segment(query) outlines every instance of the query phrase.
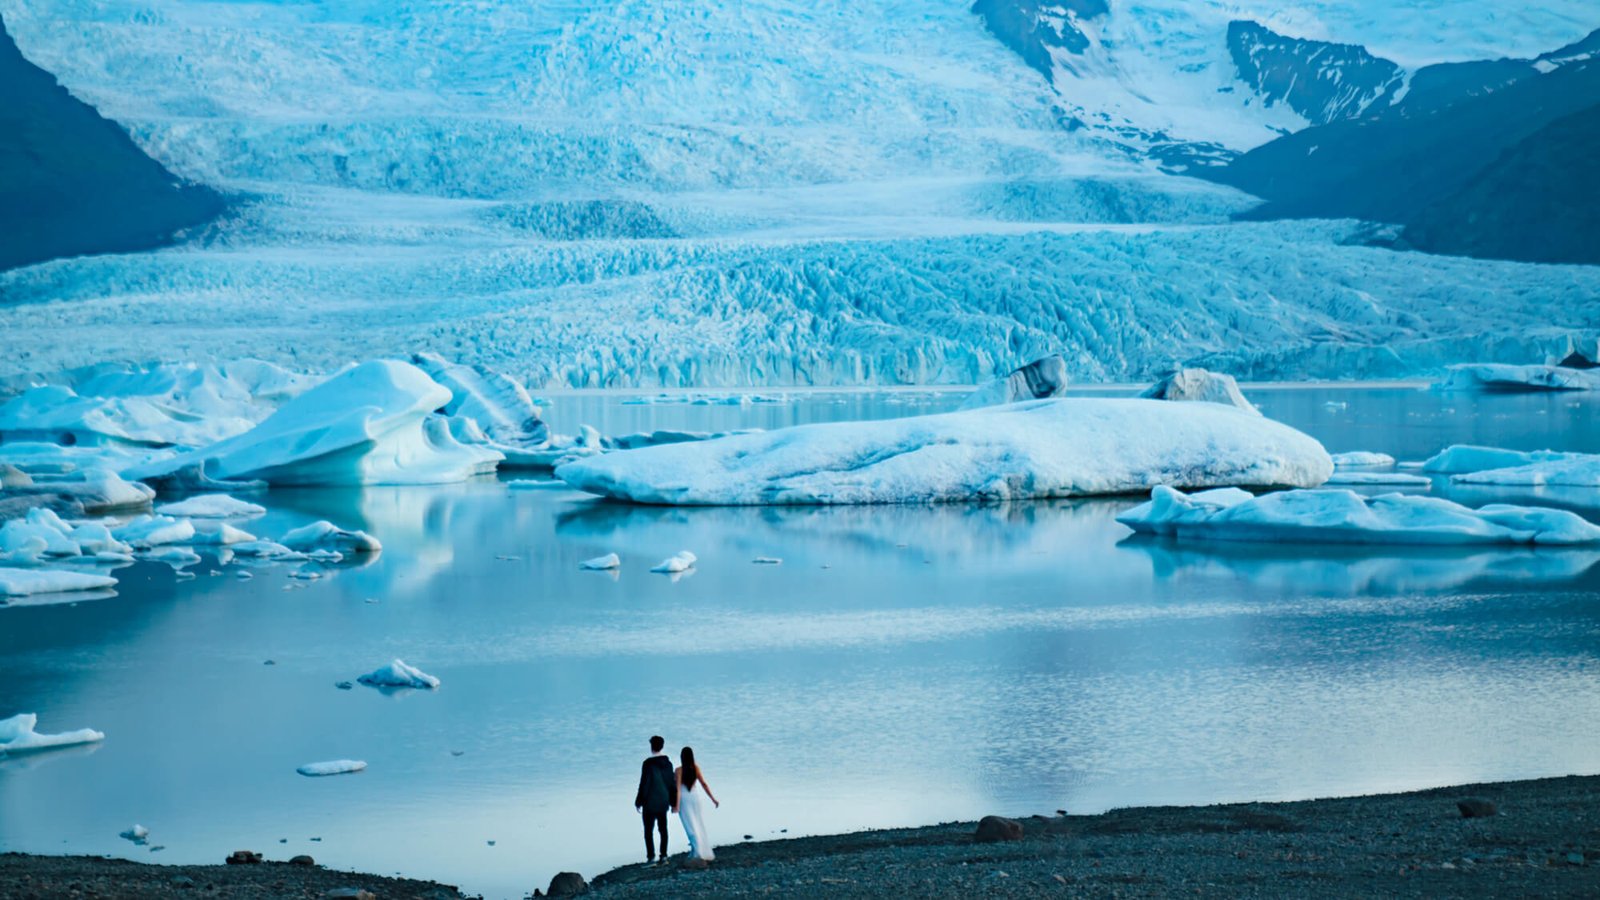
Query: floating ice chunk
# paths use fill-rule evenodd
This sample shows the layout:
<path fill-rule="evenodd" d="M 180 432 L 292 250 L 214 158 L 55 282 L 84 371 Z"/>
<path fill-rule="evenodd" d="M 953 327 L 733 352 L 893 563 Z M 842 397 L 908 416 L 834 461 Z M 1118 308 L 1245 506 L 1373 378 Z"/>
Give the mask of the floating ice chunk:
<path fill-rule="evenodd" d="M 655 573 L 672 574 L 683 572 L 693 567 L 697 561 L 697 557 L 689 551 L 681 551 L 675 555 L 664 560 L 653 567 L 650 571 Z"/>
<path fill-rule="evenodd" d="M 18 484 L 0 490 L 0 499 L 11 498 L 25 499 L 34 498 L 32 502 L 41 505 L 57 499 L 81 509 L 90 514 L 98 514 L 146 507 L 155 496 L 155 491 L 143 484 L 126 481 L 113 471 L 95 468 L 78 471 L 74 469 L 57 474 L 34 473 L 25 484 Z"/>
<path fill-rule="evenodd" d="M 639 503 L 697 505 L 826 504 L 986 501 L 1131 493 L 1165 483 L 1182 487 L 1243 486 L 1316 486 L 1332 473 L 1332 462 L 1318 441 L 1283 424 L 1221 404 L 1164 402 L 1144 399 L 1071 399 L 1036 401 L 893 420 L 806 425 L 703 442 L 631 450 L 564 464 L 555 474 L 580 490 Z"/>
<path fill-rule="evenodd" d="M 88 591 L 114 587 L 118 580 L 111 576 L 55 569 L 25 569 L 0 566 L 0 596 L 14 597 L 38 594 Z"/>
<path fill-rule="evenodd" d="M 352 773 L 363 771 L 367 766 L 367 762 L 347 759 L 309 763 L 298 767 L 296 771 L 303 776 L 318 777 Z"/>
<path fill-rule="evenodd" d="M 1378 543 L 1400 545 L 1517 544 L 1600 544 L 1600 528 L 1567 511 L 1493 504 L 1476 510 L 1438 498 L 1413 495 L 1389 494 L 1367 498 L 1346 490 L 1291 490 L 1254 497 L 1245 492 L 1209 492 L 1191 497 L 1165 486 L 1154 488 L 1150 501 L 1118 517 L 1118 521 L 1139 533 L 1169 536 L 1185 539 L 1316 543 Z"/>
<path fill-rule="evenodd" d="M 23 519 L 13 519 L 0 524 L 0 553 L 13 558 L 35 560 L 43 556 L 58 557 L 78 556 L 82 552 L 79 545 L 69 536 L 69 530 L 52 511 L 42 508 L 32 508 Z"/>
<path fill-rule="evenodd" d="M 255 536 L 227 523 L 217 523 L 217 528 L 204 530 L 197 529 L 192 542 L 197 545 L 218 546 L 229 546 L 254 542 L 258 540 Z"/>
<path fill-rule="evenodd" d="M 430 689 L 440 687 L 440 679 L 409 665 L 397 658 L 388 664 L 358 678 L 359 683 L 377 687 L 400 687 Z"/>
<path fill-rule="evenodd" d="M 1421 467 L 1423 471 L 1438 474 L 1467 473 L 1565 460 L 1574 454 L 1549 450 L 1535 451 L 1519 451 L 1470 445 L 1452 445 L 1424 462 Z"/>
<path fill-rule="evenodd" d="M 621 565 L 620 557 L 615 552 L 586 560 L 579 564 L 579 568 L 585 570 L 611 570 L 618 569 Z"/>
<path fill-rule="evenodd" d="M 138 554 L 142 558 L 149 561 L 166 563 L 176 569 L 200 563 L 201 559 L 199 555 L 186 547 L 174 546 L 162 546 Z"/>
<path fill-rule="evenodd" d="M 523 385 L 510 376 L 481 367 L 455 364 L 429 352 L 413 355 L 412 362 L 452 393 L 452 399 L 442 407 L 446 416 L 472 419 L 492 442 L 527 448 L 542 445 L 548 438 L 548 429 L 540 416 L 540 411 Z"/>
<path fill-rule="evenodd" d="M 564 481 L 556 480 L 515 479 L 504 482 L 508 490 L 521 491 L 556 489 L 566 490 L 571 488 Z"/>
<path fill-rule="evenodd" d="M 343 553 L 365 553 L 376 552 L 382 549 L 381 544 L 376 538 L 363 531 L 341 529 L 324 519 L 292 530 L 279 541 L 284 546 L 294 551 L 331 550 Z"/>
<path fill-rule="evenodd" d="M 130 828 L 120 833 L 119 837 L 141 845 L 145 843 L 149 835 L 149 830 L 145 827 L 139 824 L 135 824 Z"/>
<path fill-rule="evenodd" d="M 75 526 L 68 536 L 84 554 L 99 555 L 108 553 L 123 554 L 131 552 L 131 547 L 115 538 L 108 527 L 95 521 Z"/>
<path fill-rule="evenodd" d="M 234 518 L 263 515 L 266 511 L 265 507 L 224 494 L 209 494 L 192 497 L 181 501 L 162 505 L 156 508 L 156 512 L 164 515 L 197 518 Z"/>
<path fill-rule="evenodd" d="M 503 455 L 490 449 L 462 444 L 451 435 L 446 420 L 431 413 L 451 401 L 451 393 L 412 364 L 380 359 L 348 369 L 285 404 L 255 428 L 227 440 L 159 462 L 129 469 L 131 477 L 158 476 L 200 463 L 210 477 L 229 479 L 258 479 L 273 484 L 306 485 L 354 485 L 456 482 L 492 470 Z"/>
<path fill-rule="evenodd" d="M 1059 396 L 1066 391 L 1069 381 L 1066 362 L 1060 355 L 1051 355 L 1031 362 L 1011 372 L 1003 378 L 980 386 L 961 405 L 961 409 L 974 409 L 1029 400 L 1044 399 Z"/>
<path fill-rule="evenodd" d="M 1189 401 L 1210 402 L 1233 406 L 1256 415 L 1261 414 L 1242 394 L 1234 378 L 1229 375 L 1217 373 L 1201 368 L 1181 368 L 1163 378 L 1140 394 L 1142 398 L 1172 401 Z"/>
<path fill-rule="evenodd" d="M 228 545 L 227 549 L 238 556 L 267 560 L 288 560 L 305 558 L 304 554 L 272 541 L 258 540 Z"/>
<path fill-rule="evenodd" d="M 763 556 L 761 557 L 757 557 L 752 560 L 752 564 L 767 565 L 778 565 L 782 563 L 782 558 L 768 557 Z"/>
<path fill-rule="evenodd" d="M 1331 454 L 1335 469 L 1388 467 L 1395 465 L 1395 458 L 1389 454 L 1367 451 L 1351 451 L 1347 452 Z"/>
<path fill-rule="evenodd" d="M 1449 367 L 1445 378 L 1435 385 L 1436 389 L 1447 390 L 1501 392 L 1550 391 L 1587 391 L 1600 390 L 1600 370 L 1580 369 L 1551 365 L 1468 364 Z"/>
<path fill-rule="evenodd" d="M 105 734 L 88 728 L 57 734 L 41 734 L 36 732 L 37 714 L 18 714 L 6 719 L 0 719 L 0 754 L 9 754 L 98 742 L 104 740 Z"/>
<path fill-rule="evenodd" d="M 1600 488 L 1600 454 L 1564 454 L 1562 458 L 1545 460 L 1517 466 L 1464 473 L 1452 476 L 1451 483 L 1491 486 L 1518 487 L 1556 487 Z"/>
<path fill-rule="evenodd" d="M 119 540 L 136 548 L 147 548 L 168 544 L 181 544 L 193 541 L 196 531 L 189 520 L 147 514 L 139 516 L 113 530 L 113 535 Z"/>
<path fill-rule="evenodd" d="M 1330 476 L 1325 485 L 1373 485 L 1394 486 L 1431 487 L 1432 479 L 1423 476 L 1394 472 L 1370 472 L 1337 470 Z"/>

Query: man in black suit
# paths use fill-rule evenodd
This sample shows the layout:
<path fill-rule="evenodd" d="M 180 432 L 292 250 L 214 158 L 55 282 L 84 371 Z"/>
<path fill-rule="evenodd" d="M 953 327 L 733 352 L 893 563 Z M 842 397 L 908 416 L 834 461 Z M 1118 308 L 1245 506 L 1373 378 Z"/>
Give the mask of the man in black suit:
<path fill-rule="evenodd" d="M 642 813 L 648 862 L 656 860 L 652 826 L 660 832 L 660 863 L 667 862 L 667 811 L 676 805 L 676 786 L 672 762 L 664 752 L 664 738 L 653 735 L 650 739 L 651 755 L 643 763 L 634 807 Z"/>

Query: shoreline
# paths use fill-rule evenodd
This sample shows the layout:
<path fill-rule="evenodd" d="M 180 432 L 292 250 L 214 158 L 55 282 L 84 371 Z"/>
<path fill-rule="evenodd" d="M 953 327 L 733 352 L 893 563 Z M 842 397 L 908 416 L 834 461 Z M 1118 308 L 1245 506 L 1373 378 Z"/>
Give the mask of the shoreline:
<path fill-rule="evenodd" d="M 1115 809 L 1095 815 L 1048 815 L 1020 819 L 1021 839 L 979 843 L 972 822 L 719 845 L 715 862 L 702 870 L 685 865 L 681 854 L 668 866 L 627 865 L 595 876 L 588 893 L 604 897 L 716 896 L 944 897 L 989 896 L 1206 897 L 1487 896 L 1600 896 L 1600 774 L 1456 786 L 1401 793 L 1282 802 Z M 243 865 L 171 866 L 97 857 L 0 853 L 0 897 L 332 897 L 364 890 L 376 897 L 445 900 L 462 896 L 453 886 L 280 862 Z M 1469 799 L 1489 802 L 1496 814 L 1467 817 L 1457 804 Z M 548 886 L 529 883 L 527 894 Z"/>

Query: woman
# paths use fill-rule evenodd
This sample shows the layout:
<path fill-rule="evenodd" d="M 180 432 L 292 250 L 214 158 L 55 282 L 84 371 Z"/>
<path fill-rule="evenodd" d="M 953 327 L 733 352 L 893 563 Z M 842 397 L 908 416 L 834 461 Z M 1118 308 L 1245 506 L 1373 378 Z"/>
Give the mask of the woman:
<path fill-rule="evenodd" d="M 681 765 L 675 771 L 678 802 L 676 808 L 689 841 L 691 857 L 707 861 L 713 860 L 714 856 L 704 822 L 701 794 L 710 800 L 716 808 L 720 806 L 696 763 L 693 749 L 687 746 L 682 749 L 680 757 Z"/>

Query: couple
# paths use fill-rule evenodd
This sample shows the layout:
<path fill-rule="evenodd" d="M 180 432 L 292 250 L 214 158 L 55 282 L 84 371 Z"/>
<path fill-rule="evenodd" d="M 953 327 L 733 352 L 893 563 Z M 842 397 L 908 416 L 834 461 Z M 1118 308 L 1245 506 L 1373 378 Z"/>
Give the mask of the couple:
<path fill-rule="evenodd" d="M 648 861 L 667 862 L 667 813 L 669 809 L 678 813 L 690 844 L 692 858 L 707 861 L 714 859 L 703 816 L 702 794 L 716 806 L 720 807 L 695 760 L 693 749 L 685 746 L 680 753 L 680 766 L 674 770 L 670 758 L 663 752 L 665 743 L 662 737 L 654 736 L 649 739 L 652 755 L 643 762 L 635 806 L 642 814 Z M 660 856 L 655 855 L 653 828 L 660 832 Z"/>

